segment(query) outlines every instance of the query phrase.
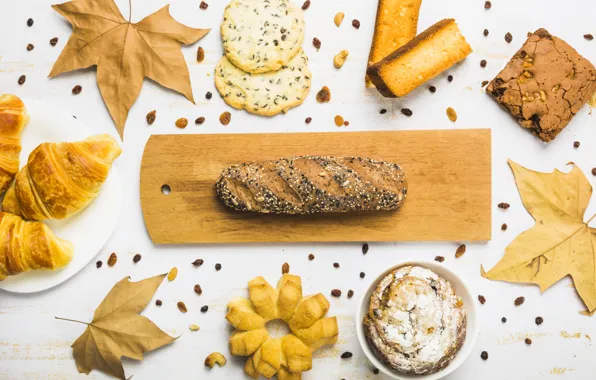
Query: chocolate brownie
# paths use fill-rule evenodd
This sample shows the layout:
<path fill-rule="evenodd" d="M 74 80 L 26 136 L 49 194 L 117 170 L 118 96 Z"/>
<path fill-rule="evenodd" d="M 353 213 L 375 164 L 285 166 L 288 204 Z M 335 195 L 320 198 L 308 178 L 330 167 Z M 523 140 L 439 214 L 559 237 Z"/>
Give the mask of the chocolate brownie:
<path fill-rule="evenodd" d="M 540 29 L 530 35 L 522 47 L 511 59 L 506 66 L 487 86 L 487 91 L 495 100 L 515 117 L 522 126 L 530 130 L 545 142 L 553 140 L 567 125 L 576 113 L 580 110 L 596 91 L 596 70 L 592 64 L 564 41 L 552 35 L 545 29 Z"/>

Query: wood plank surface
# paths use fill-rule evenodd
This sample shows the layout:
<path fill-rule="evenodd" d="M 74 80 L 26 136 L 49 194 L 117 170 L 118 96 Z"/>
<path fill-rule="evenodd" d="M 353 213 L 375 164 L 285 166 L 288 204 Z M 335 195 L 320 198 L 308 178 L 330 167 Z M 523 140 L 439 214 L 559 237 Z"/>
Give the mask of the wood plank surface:
<path fill-rule="evenodd" d="M 141 201 L 145 224 L 153 242 L 160 244 L 193 243 L 282 242 L 375 241 L 484 241 L 491 239 L 491 132 L 487 129 L 470 129 L 466 130 L 448 130 L 318 133 L 155 135 L 150 137 L 144 151 L 141 168 Z M 398 163 L 404 169 L 409 181 L 408 196 L 402 208 L 395 212 L 363 212 L 342 214 L 292 215 L 267 215 L 229 210 L 218 199 L 214 187 L 221 171 L 232 164 L 301 155 L 361 156 Z M 167 195 L 162 192 L 162 185 L 168 185 L 172 191 Z"/>

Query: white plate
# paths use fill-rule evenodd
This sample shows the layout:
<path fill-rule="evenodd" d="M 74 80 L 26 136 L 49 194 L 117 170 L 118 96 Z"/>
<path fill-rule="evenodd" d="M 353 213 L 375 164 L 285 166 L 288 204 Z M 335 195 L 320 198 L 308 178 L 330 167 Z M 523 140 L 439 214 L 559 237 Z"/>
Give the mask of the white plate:
<path fill-rule="evenodd" d="M 122 203 L 121 185 L 118 173 L 112 168 L 96 199 L 82 211 L 71 217 L 61 220 L 44 221 L 58 237 L 68 240 L 73 244 L 75 249 L 72 261 L 64 268 L 54 271 L 33 271 L 10 277 L 0 283 L 0 289 L 18 293 L 29 293 L 41 291 L 51 288 L 67 280 L 86 266 L 99 252 L 110 237 L 117 223 Z M 22 149 L 20 157 L 21 167 L 26 163 L 29 153 L 42 142 L 60 142 L 81 140 L 92 135 L 91 131 L 80 123 L 70 115 L 40 100 L 23 98 L 31 120 L 22 133 Z"/>
<path fill-rule="evenodd" d="M 448 375 L 460 366 L 466 359 L 469 355 L 475 343 L 478 332 L 479 326 L 477 306 L 471 292 L 461 277 L 443 265 L 433 261 L 415 260 L 407 260 L 398 263 L 377 276 L 361 299 L 358 307 L 357 316 L 357 334 L 359 342 L 365 354 L 370 361 L 385 374 L 394 379 L 401 379 L 436 380 Z M 462 297 L 467 316 L 466 337 L 463 345 L 451 363 L 444 369 L 438 372 L 427 375 L 413 375 L 398 373 L 377 359 L 369 346 L 365 336 L 362 322 L 366 313 L 368 312 L 370 296 L 376 288 L 379 281 L 392 271 L 406 265 L 417 265 L 431 270 L 450 282 L 458 296 Z"/>

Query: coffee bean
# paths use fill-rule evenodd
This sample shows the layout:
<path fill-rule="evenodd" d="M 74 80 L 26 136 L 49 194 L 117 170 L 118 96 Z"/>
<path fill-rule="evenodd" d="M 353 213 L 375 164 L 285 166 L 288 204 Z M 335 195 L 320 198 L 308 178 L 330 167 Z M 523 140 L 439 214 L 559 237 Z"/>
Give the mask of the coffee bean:
<path fill-rule="evenodd" d="M 483 295 L 479 295 L 478 298 L 478 299 L 481 304 L 485 304 L 486 300 L 486 299 Z"/>
<path fill-rule="evenodd" d="M 98 269 L 102 267 L 103 263 L 100 259 L 99 261 L 96 262 L 96 268 L 98 268 Z"/>
<path fill-rule="evenodd" d="M 413 113 L 409 108 L 405 108 L 401 109 L 402 114 L 408 117 L 410 117 L 414 114 Z"/>
<path fill-rule="evenodd" d="M 142 258 L 141 254 L 135 254 L 133 258 L 133 262 L 136 263 L 138 263 L 141 259 Z"/>
<path fill-rule="evenodd" d="M 521 297 L 516 298 L 514 302 L 515 307 L 516 306 L 520 306 L 521 305 L 525 302 L 525 298 L 523 296 L 519 296 Z"/>
<path fill-rule="evenodd" d="M 343 359 L 348 359 L 352 357 L 354 355 L 350 352 L 347 351 L 345 352 L 341 355 L 342 360 Z"/>
<path fill-rule="evenodd" d="M 27 26 L 31 27 L 32 25 L 33 27 L 34 22 L 35 21 L 31 18 L 30 17 L 27 21 Z"/>
<path fill-rule="evenodd" d="M 331 292 L 331 295 L 334 297 L 340 297 L 342 293 L 341 290 L 337 289 L 333 289 Z"/>
<path fill-rule="evenodd" d="M 162 306 L 162 301 L 159 299 L 158 298 L 155 302 L 156 306 Z"/>
<path fill-rule="evenodd" d="M 77 85 L 75 86 L 74 86 L 72 90 L 72 94 L 76 95 L 80 94 L 82 90 L 82 86 L 78 85 Z"/>
<path fill-rule="evenodd" d="M 221 264 L 218 263 L 216 264 L 215 265 L 216 272 L 217 271 L 221 270 L 222 267 Z"/>
<path fill-rule="evenodd" d="M 364 272 L 360 272 L 360 278 L 365 278 L 365 274 L 366 275 Z"/>
<path fill-rule="evenodd" d="M 369 246 L 366 242 L 365 244 L 363 244 L 362 248 L 362 252 L 363 254 L 367 254 L 369 250 Z"/>
<path fill-rule="evenodd" d="M 207 312 L 208 310 L 208 305 L 205 305 L 201 307 L 200 311 L 203 313 Z"/>
<path fill-rule="evenodd" d="M 21 75 L 18 79 L 18 83 L 19 85 L 23 85 L 24 84 L 26 80 L 26 76 L 25 75 Z"/>
<path fill-rule="evenodd" d="M 487 360 L 488 358 L 488 353 L 486 351 L 482 351 L 481 356 L 481 357 L 483 360 Z"/>
<path fill-rule="evenodd" d="M 535 321 L 536 325 L 541 325 L 543 322 L 544 321 L 542 317 L 539 316 L 535 318 Z"/>

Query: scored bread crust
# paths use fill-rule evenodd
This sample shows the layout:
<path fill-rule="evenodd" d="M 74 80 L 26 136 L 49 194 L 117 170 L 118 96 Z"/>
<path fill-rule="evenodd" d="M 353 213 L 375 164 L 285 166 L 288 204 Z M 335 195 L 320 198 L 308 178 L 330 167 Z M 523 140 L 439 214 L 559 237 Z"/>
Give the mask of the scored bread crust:
<path fill-rule="evenodd" d="M 423 83 L 429 80 L 450 67 L 454 64 L 462 60 L 473 51 L 457 27 L 454 19 L 445 19 L 436 23 L 421 33 L 406 44 L 402 46 L 380 61 L 368 66 L 367 73 L 370 79 L 381 94 L 386 97 L 396 97 L 405 95 Z M 392 86 L 390 78 L 385 78 L 383 72 L 386 67 L 392 63 L 401 59 L 406 59 L 409 54 L 425 48 L 427 44 L 431 44 L 436 35 L 448 28 L 454 24 L 458 34 L 458 46 L 450 46 L 451 54 L 447 55 L 439 55 L 434 57 L 436 60 L 433 72 L 426 76 L 416 75 L 413 80 L 404 87 Z M 410 74 L 414 74 L 414 70 L 419 69 L 414 64 L 410 69 Z M 404 76 L 405 72 L 395 72 L 395 75 Z M 431 57 L 424 57 L 427 59 Z"/>
<path fill-rule="evenodd" d="M 397 164 L 357 157 L 301 156 L 269 161 L 246 163 L 235 165 L 223 171 L 216 185 L 216 192 L 225 205 L 234 210 L 281 214 L 303 214 L 360 211 L 396 210 L 404 202 L 407 194 L 407 182 L 405 174 Z"/>
<path fill-rule="evenodd" d="M 467 320 L 463 302 L 455 293 L 450 283 L 431 270 L 418 266 L 405 266 L 396 269 L 382 279 L 370 298 L 369 310 L 363 321 L 364 331 L 369 345 L 377 358 L 398 372 L 418 375 L 435 373 L 449 365 L 465 341 Z"/>
<path fill-rule="evenodd" d="M 368 60 L 368 66 L 379 61 L 414 38 L 417 33 L 417 27 L 420 9 L 422 0 L 379 0 L 376 14 L 375 27 Z M 365 80 L 367 87 L 374 87 L 367 74 Z"/>

